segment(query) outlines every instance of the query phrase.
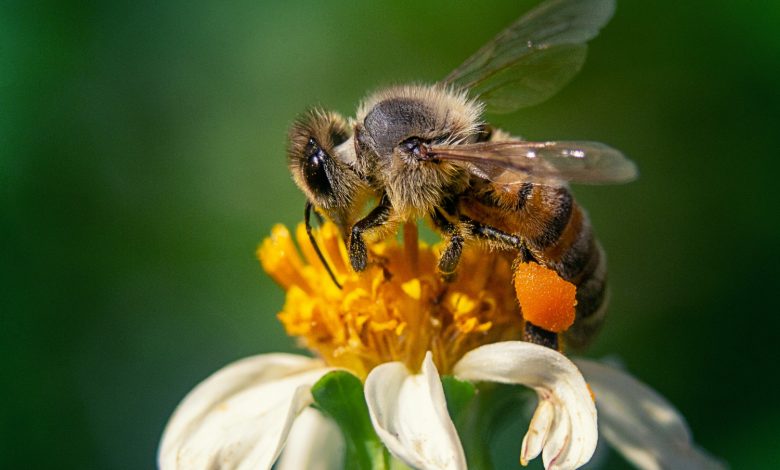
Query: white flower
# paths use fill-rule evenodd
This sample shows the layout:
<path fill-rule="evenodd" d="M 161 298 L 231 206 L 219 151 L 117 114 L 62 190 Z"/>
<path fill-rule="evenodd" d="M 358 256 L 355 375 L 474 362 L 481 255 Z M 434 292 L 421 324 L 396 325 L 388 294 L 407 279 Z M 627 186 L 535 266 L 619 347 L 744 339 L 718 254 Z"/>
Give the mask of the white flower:
<path fill-rule="evenodd" d="M 271 468 L 285 444 L 294 420 L 312 401 L 310 387 L 330 370 L 317 360 L 288 354 L 267 354 L 247 358 L 231 364 L 212 375 L 190 392 L 178 407 L 165 429 L 159 449 L 158 464 L 161 469 L 197 469 L 230 468 L 242 469 Z"/>
<path fill-rule="evenodd" d="M 184 398 L 165 428 L 157 460 L 161 469 L 236 469 L 321 470 L 342 468 L 346 457 L 371 460 L 388 458 L 377 438 L 395 458 L 417 469 L 467 469 L 467 457 L 448 409 L 440 375 L 452 375 L 463 381 L 521 384 L 536 391 L 537 405 L 519 452 L 523 464 L 541 455 L 547 469 L 575 469 L 591 460 L 600 433 L 632 462 L 643 468 L 715 468 L 719 464 L 695 448 L 682 418 L 665 400 L 623 372 L 583 360 L 577 366 L 557 350 L 513 340 L 521 336 L 525 322 L 512 287 L 514 271 L 509 258 L 471 246 L 463 249 L 459 268 L 470 275 L 445 281 L 437 271 L 438 249 L 419 242 L 412 230 L 405 230 L 403 247 L 392 239 L 371 245 L 372 252 L 383 260 L 360 273 L 352 272 L 340 232 L 328 223 L 315 235 L 334 271 L 329 274 L 313 248 L 303 225 L 297 229 L 298 247 L 285 227 L 277 226 L 258 251 L 265 270 L 288 292 L 284 307 L 278 315 L 289 335 L 295 336 L 321 359 L 284 354 L 263 354 L 233 363 L 206 379 Z M 345 428 L 362 419 L 361 426 L 373 426 L 376 436 L 344 436 L 334 422 L 310 405 L 316 402 L 311 388 L 330 372 L 343 369 L 356 376 L 349 396 L 340 403 L 357 414 L 338 419 Z M 360 437 L 371 439 L 369 455 L 356 457 L 354 446 Z M 319 393 L 330 385 L 351 387 L 344 382 L 327 382 L 315 391 L 320 409 L 331 412 Z M 332 273 L 341 281 L 341 290 L 329 281 Z M 551 295 L 543 289 L 528 295 Z M 364 380 L 361 402 L 359 379 Z"/>
<path fill-rule="evenodd" d="M 165 429 L 158 455 L 160 469 L 268 469 L 279 459 L 276 469 L 341 469 L 344 443 L 337 427 L 312 408 L 311 386 L 330 370 L 319 360 L 287 354 L 268 354 L 248 358 L 229 365 L 202 382 L 181 403 Z M 453 369 L 456 377 L 465 380 L 523 384 L 536 390 L 539 401 L 521 449 L 523 463 L 541 454 L 546 468 L 579 468 L 591 458 L 597 442 L 596 409 L 587 386 L 577 366 L 557 351 L 525 342 L 509 341 L 482 346 L 466 354 Z M 372 370 L 365 382 L 365 396 L 374 430 L 392 454 L 410 466 L 423 469 L 466 469 L 465 455 L 449 414 L 437 370 L 429 352 L 418 374 L 412 374 L 401 362 L 385 363 Z M 588 360 L 576 361 L 588 379 L 600 411 L 600 428 L 607 441 L 639 468 L 722 468 L 721 464 L 693 446 L 683 419 L 662 397 L 624 372 Z"/>
<path fill-rule="evenodd" d="M 166 427 L 159 450 L 159 465 L 161 469 L 270 468 L 279 456 L 288 439 L 294 419 L 305 410 L 310 415 L 317 412 L 305 409 L 314 401 L 309 388 L 332 369 L 325 367 L 321 361 L 287 354 L 269 354 L 248 358 L 229 365 L 201 383 L 183 400 Z M 585 382 L 574 364 L 557 351 L 530 343 L 510 341 L 479 347 L 466 354 L 454 368 L 456 377 L 466 380 L 523 384 L 535 389 L 540 401 L 529 431 L 523 443 L 523 459 L 530 460 L 542 452 L 546 468 L 575 468 L 589 460 L 597 444 L 596 410 Z M 442 384 L 429 352 L 419 374 L 413 374 L 400 362 L 385 363 L 370 371 L 365 384 L 365 397 L 375 431 L 391 453 L 409 465 L 420 469 L 466 469 L 466 459 L 454 425 L 448 414 Z M 307 416 L 308 426 L 299 428 L 294 457 L 285 455 L 280 463 L 285 468 L 314 468 L 309 464 L 302 466 L 302 462 L 316 462 L 322 469 L 335 462 L 332 450 L 340 450 L 333 425 L 322 419 Z"/>

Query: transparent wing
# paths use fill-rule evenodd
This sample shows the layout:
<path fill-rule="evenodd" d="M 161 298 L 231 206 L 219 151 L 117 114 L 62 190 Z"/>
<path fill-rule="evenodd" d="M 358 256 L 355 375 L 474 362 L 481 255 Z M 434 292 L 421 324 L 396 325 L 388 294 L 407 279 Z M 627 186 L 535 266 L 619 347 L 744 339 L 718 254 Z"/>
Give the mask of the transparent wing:
<path fill-rule="evenodd" d="M 446 77 L 442 82 L 471 90 L 471 94 L 486 103 L 489 112 L 503 113 L 540 103 L 553 95 L 572 79 L 583 65 L 587 49 L 586 42 L 596 36 L 601 28 L 610 20 L 615 8 L 614 0 L 550 0 L 542 3 L 512 24 L 489 42 Z"/>
<path fill-rule="evenodd" d="M 602 143 L 585 141 L 539 142 L 513 141 L 502 141 L 461 145 L 431 146 L 428 155 L 435 159 L 465 162 L 476 175 L 489 180 L 503 184 L 511 184 L 529 181 L 551 184 L 560 184 L 566 181 L 587 184 L 611 184 L 629 182 L 638 176 L 636 165 L 619 151 Z"/>

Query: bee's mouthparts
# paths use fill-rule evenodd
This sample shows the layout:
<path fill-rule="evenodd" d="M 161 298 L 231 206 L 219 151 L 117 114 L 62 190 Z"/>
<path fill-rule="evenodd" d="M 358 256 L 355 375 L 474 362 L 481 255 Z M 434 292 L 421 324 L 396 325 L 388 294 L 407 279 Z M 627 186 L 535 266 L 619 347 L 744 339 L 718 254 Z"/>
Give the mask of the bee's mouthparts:
<path fill-rule="evenodd" d="M 431 161 L 436 160 L 436 154 L 432 152 L 430 148 L 426 144 L 422 144 L 415 150 L 415 154 L 417 157 L 418 161 Z"/>

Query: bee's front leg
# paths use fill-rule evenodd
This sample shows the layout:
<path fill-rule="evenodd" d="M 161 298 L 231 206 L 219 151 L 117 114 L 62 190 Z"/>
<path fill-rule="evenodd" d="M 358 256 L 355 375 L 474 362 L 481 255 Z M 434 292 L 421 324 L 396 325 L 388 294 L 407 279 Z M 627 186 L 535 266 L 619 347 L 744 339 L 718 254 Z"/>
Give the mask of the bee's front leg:
<path fill-rule="evenodd" d="M 388 221 L 392 208 L 387 195 L 383 195 L 378 206 L 373 209 L 368 215 L 354 224 L 351 230 L 348 249 L 349 253 L 350 262 L 353 268 L 356 272 L 360 272 L 366 269 L 367 265 L 368 252 L 363 237 L 364 232 L 384 224 Z"/>
<path fill-rule="evenodd" d="M 449 237 L 448 242 L 439 260 L 438 269 L 444 278 L 449 281 L 454 279 L 455 271 L 460 260 L 465 239 L 465 228 L 464 224 L 456 224 L 449 221 L 439 209 L 435 209 L 432 215 L 432 220 L 436 227 Z"/>

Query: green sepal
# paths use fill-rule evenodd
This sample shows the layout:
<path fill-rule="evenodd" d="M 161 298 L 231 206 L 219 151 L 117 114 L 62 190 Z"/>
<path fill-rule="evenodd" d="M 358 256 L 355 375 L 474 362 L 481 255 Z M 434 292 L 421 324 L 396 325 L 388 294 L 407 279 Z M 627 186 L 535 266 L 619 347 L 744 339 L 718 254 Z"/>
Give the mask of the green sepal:
<path fill-rule="evenodd" d="M 371 423 L 363 391 L 363 385 L 357 377 L 345 371 L 334 371 L 323 376 L 311 389 L 315 407 L 334 420 L 339 427 L 345 440 L 345 453 L 344 468 L 360 470 L 392 470 L 406 468 L 390 455 L 376 434 Z"/>

